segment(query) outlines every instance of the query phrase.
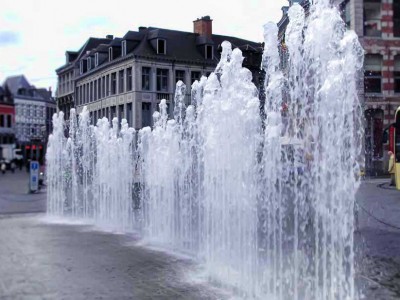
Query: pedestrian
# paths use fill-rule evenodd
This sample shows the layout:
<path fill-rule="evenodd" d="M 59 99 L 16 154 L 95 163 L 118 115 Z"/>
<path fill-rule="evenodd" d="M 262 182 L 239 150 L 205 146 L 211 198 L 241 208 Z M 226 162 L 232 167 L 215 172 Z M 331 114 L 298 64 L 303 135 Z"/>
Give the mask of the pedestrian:
<path fill-rule="evenodd" d="M 388 171 L 391 176 L 391 179 L 390 186 L 395 186 L 395 157 L 393 152 L 392 151 L 388 151 L 389 159 L 389 166 Z"/>
<path fill-rule="evenodd" d="M 2 174 L 5 174 L 6 170 L 6 164 L 3 160 L 3 162 L 1 162 L 1 170 Z"/>
<path fill-rule="evenodd" d="M 13 174 L 16 168 L 15 162 L 13 161 L 12 160 L 10 167 Z"/>

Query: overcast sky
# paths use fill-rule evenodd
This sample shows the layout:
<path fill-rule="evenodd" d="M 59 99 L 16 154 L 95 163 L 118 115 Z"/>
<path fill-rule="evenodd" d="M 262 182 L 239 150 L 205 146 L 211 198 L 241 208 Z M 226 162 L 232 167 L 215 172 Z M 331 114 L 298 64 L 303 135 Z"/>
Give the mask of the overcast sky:
<path fill-rule="evenodd" d="M 25 74 L 30 82 L 38 87 L 52 87 L 54 92 L 57 80 L 55 70 L 65 63 L 65 50 L 78 50 L 90 36 L 95 37 L 104 37 L 108 34 L 121 37 L 129 30 L 137 30 L 139 26 L 151 26 L 192 32 L 194 19 L 208 14 L 213 20 L 213 32 L 218 34 L 235 36 L 258 42 L 262 42 L 262 26 L 269 21 L 277 22 L 281 16 L 281 7 L 287 4 L 287 0 L 177 0 L 173 1 L 161 0 L 148 0 L 142 1 L 128 0 L 96 1 L 74 0 L 63 1 L 57 0 L 1 0 L 0 21 L 0 84 L 9 75 Z"/>

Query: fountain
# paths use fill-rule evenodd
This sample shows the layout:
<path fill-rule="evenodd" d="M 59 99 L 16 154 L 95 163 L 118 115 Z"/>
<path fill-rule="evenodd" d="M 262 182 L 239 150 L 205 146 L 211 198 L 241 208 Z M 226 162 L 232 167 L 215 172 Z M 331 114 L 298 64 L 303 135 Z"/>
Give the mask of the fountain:
<path fill-rule="evenodd" d="M 265 46 L 262 67 L 265 72 L 265 120 L 260 116 L 258 91 L 252 82 L 250 71 L 242 67 L 243 58 L 240 49 L 232 49 L 228 41 L 222 44 L 221 60 L 214 73 L 193 84 L 191 105 L 185 106 L 186 87 L 181 81 L 177 83 L 173 119 L 168 118 L 166 100 L 161 100 L 159 112 L 154 113 L 154 127 L 136 132 L 123 121 L 112 120 L 112 128 L 105 117 L 94 126 L 89 124 L 88 110 L 84 109 L 77 120 L 73 109 L 68 138 L 64 137 L 63 113 L 53 116 L 54 129 L 49 141 L 47 156 L 48 180 L 48 215 L 78 218 L 122 232 L 138 232 L 145 242 L 189 255 L 203 266 L 207 277 L 214 282 L 232 289 L 241 297 L 251 299 L 358 299 L 355 280 L 353 238 L 355 194 L 359 184 L 358 176 L 362 134 L 356 84 L 357 74 L 362 67 L 363 51 L 354 32 L 347 31 L 338 11 L 325 0 L 321 0 L 312 5 L 310 14 L 306 19 L 302 6 L 295 4 L 290 8 L 286 42 L 289 51 L 287 69 L 281 71 L 277 27 L 273 22 L 264 26 Z"/>

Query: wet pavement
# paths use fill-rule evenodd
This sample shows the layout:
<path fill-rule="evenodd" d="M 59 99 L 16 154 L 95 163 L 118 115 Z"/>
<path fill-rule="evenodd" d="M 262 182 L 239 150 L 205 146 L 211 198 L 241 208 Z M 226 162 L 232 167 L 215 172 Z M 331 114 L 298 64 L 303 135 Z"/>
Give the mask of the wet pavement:
<path fill-rule="evenodd" d="M 400 192 L 389 186 L 389 179 L 379 179 L 375 180 L 365 180 L 362 184 L 357 196 L 359 223 L 358 229 L 355 233 L 355 240 L 357 252 L 357 281 L 361 286 L 363 299 L 385 300 L 396 299 L 400 299 Z"/>
<path fill-rule="evenodd" d="M 192 266 L 189 260 L 173 257 L 161 252 L 151 250 L 135 245 L 136 241 L 130 235 L 122 235 L 93 231 L 88 226 L 78 225 L 61 225 L 44 223 L 39 215 L 16 215 L 0 217 L 0 299 L 69 299 L 73 300 L 86 299 L 223 299 L 223 295 L 212 289 L 205 284 L 189 282 L 188 273 Z"/>
<path fill-rule="evenodd" d="M 28 174 L 24 171 L 18 171 L 14 174 L 0 175 L 0 299 L 227 299 L 231 297 L 221 289 L 213 288 L 200 279 L 193 280 L 196 266 L 189 260 L 142 247 L 133 235 L 123 235 L 94 231 L 90 226 L 80 225 L 66 225 L 47 222 L 43 213 L 46 207 L 46 194 L 44 189 L 36 194 L 28 194 Z M 355 234 L 355 240 L 357 255 L 357 282 L 362 291 L 361 299 L 387 300 L 400 299 L 400 193 L 388 185 L 388 179 L 364 180 L 357 195 L 358 209 L 358 229 Z"/>
<path fill-rule="evenodd" d="M 29 174 L 24 170 L 16 170 L 14 174 L 10 171 L 7 171 L 5 175 L 0 173 L 0 214 L 9 213 L 18 213 L 41 212 L 46 212 L 46 192 L 44 188 L 34 194 L 29 194 Z"/>
<path fill-rule="evenodd" d="M 4 175 L 0 174 L 0 299 L 69 299 L 73 300 L 86 299 L 225 299 L 227 294 L 206 284 L 203 279 L 194 277 L 196 267 L 190 260 L 173 256 L 140 246 L 133 235 L 124 235 L 94 231 L 90 226 L 58 224 L 48 221 L 44 213 L 46 209 L 46 188 L 35 194 L 28 194 L 28 174 L 24 171 L 16 171 L 16 173 L 9 172 Z"/>

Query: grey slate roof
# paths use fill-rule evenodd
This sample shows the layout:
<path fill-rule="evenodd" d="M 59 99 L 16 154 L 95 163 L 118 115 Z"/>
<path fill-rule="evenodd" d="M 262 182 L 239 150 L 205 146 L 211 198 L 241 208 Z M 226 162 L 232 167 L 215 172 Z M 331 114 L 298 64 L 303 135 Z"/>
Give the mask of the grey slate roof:
<path fill-rule="evenodd" d="M 109 62 L 106 60 L 97 67 L 90 70 L 89 73 L 95 72 L 96 69 L 102 65 L 108 65 L 123 59 L 131 57 L 139 57 L 151 59 L 165 60 L 185 62 L 196 64 L 203 64 L 216 65 L 220 57 L 221 45 L 223 41 L 228 41 L 232 44 L 232 48 L 239 48 L 243 51 L 256 53 L 261 55 L 263 48 L 263 44 L 250 41 L 234 37 L 214 34 L 210 37 L 201 36 L 197 33 L 180 31 L 153 27 L 139 27 L 139 31 L 129 31 L 121 38 L 106 39 L 98 38 L 89 38 L 79 51 L 79 55 L 73 64 L 77 64 L 80 60 L 88 57 L 87 51 L 91 51 L 89 55 L 93 55 L 97 52 L 107 52 L 110 46 L 119 48 L 123 39 L 131 43 L 127 45 L 128 49 L 126 57 L 121 57 L 120 52 L 114 52 L 114 56 L 113 61 Z M 156 43 L 157 38 L 166 39 L 166 54 L 157 54 Z M 213 45 L 213 59 L 205 59 L 204 52 L 204 44 Z M 68 63 L 55 71 L 58 73 L 68 66 Z M 259 63 L 250 62 L 255 68 L 259 68 Z"/>
<path fill-rule="evenodd" d="M 151 27 L 146 30 L 146 34 L 139 45 L 134 49 L 133 54 L 140 56 L 149 56 L 147 57 L 155 56 L 163 58 L 167 58 L 177 60 L 184 60 L 196 62 L 201 62 L 206 60 L 198 48 L 200 46 L 198 43 L 199 34 L 166 29 L 154 28 Z M 213 34 L 210 41 L 208 43 L 214 46 L 214 58 L 218 60 L 219 56 L 218 46 L 222 44 L 223 41 L 227 41 L 231 42 L 233 48 L 249 45 L 249 46 L 257 51 L 262 51 L 262 44 L 253 42 L 239 38 Z M 167 51 L 166 55 L 159 55 L 154 47 L 151 45 L 150 40 L 157 38 L 163 38 L 168 42 L 166 47 Z"/>
<path fill-rule="evenodd" d="M 73 61 L 69 63 L 67 63 L 56 70 L 57 73 L 61 72 L 65 69 L 72 66 L 80 60 L 82 56 L 86 54 L 86 52 L 91 50 L 95 48 L 101 44 L 108 44 L 112 41 L 111 39 L 103 38 L 98 38 L 90 37 L 81 48 L 77 51 L 76 52 L 78 53 L 77 58 Z M 66 51 L 69 52 L 74 52 L 72 51 Z"/>
<path fill-rule="evenodd" d="M 54 99 L 52 97 L 51 92 L 44 88 L 37 88 L 29 83 L 24 75 L 17 75 L 13 76 L 7 77 L 3 84 L 2 88 L 4 92 L 8 91 L 12 96 L 20 98 L 29 100 L 33 100 L 44 101 L 54 103 Z M 21 88 L 25 93 L 20 93 Z"/>
<path fill-rule="evenodd" d="M 29 89 L 32 87 L 31 86 L 24 75 L 17 75 L 15 76 L 11 76 L 6 78 L 5 82 L 3 83 L 3 87 L 8 89 L 11 94 L 15 95 L 17 94 L 19 89 L 21 88 L 25 89 Z"/>

